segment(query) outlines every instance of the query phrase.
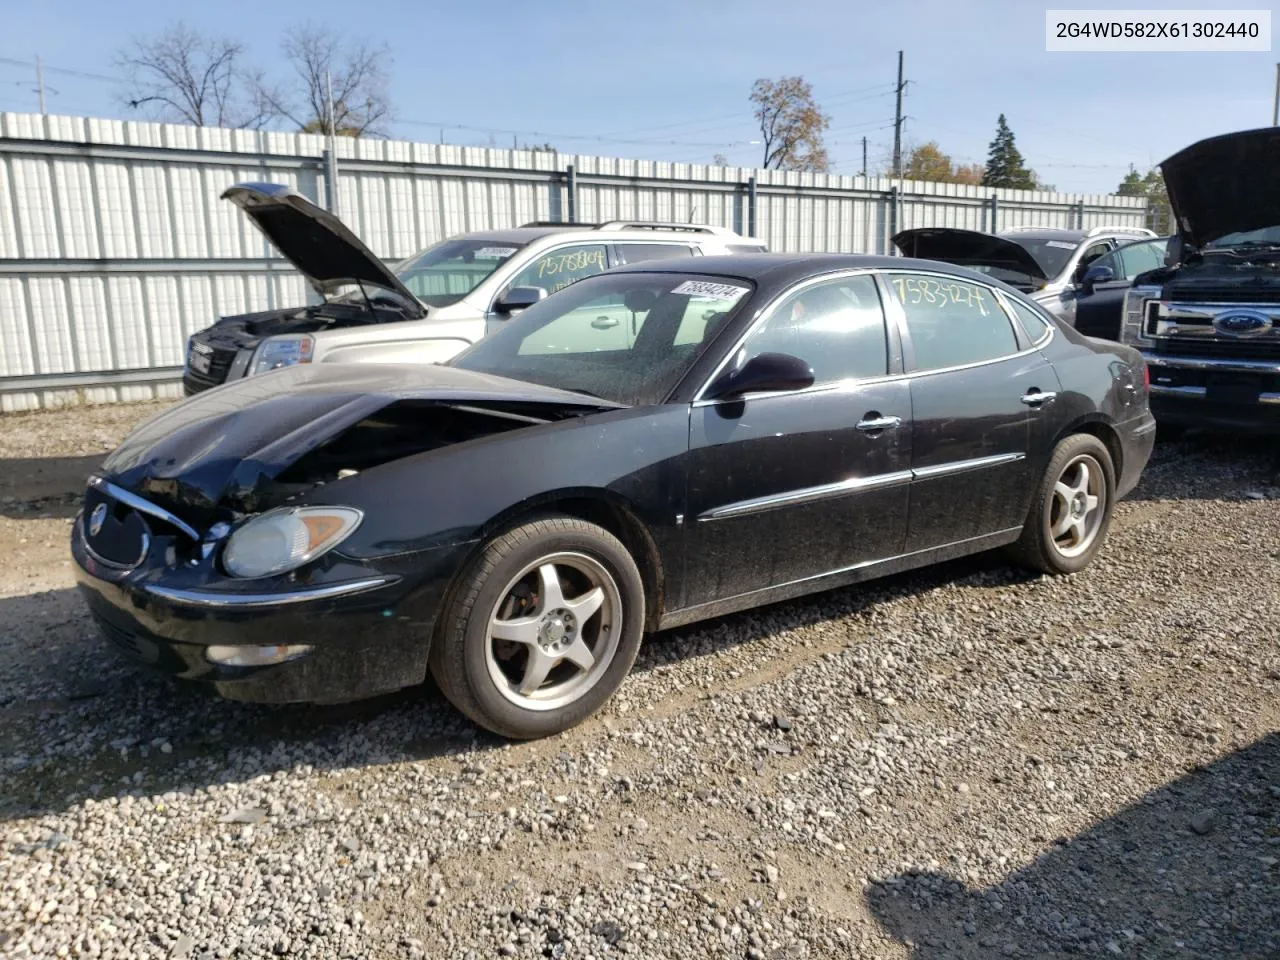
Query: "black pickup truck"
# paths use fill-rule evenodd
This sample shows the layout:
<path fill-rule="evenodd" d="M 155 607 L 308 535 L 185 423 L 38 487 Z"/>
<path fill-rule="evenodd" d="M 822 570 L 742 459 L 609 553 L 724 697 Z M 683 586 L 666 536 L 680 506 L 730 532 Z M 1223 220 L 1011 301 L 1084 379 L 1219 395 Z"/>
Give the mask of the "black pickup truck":
<path fill-rule="evenodd" d="M 1151 407 L 1160 426 L 1175 429 L 1195 426 L 1280 434 L 1280 128 L 1264 128 L 1205 139 L 1184 149 L 1160 164 L 1178 227 L 1169 247 L 1166 265 L 1137 276 L 1125 299 L 1121 341 L 1142 350 L 1151 372 Z"/>

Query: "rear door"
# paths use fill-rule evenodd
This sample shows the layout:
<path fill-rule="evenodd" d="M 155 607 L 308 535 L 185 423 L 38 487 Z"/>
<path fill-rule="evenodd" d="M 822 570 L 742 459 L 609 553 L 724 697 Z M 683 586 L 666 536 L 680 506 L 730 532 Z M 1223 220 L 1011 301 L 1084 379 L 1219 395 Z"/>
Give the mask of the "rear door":
<path fill-rule="evenodd" d="M 909 376 L 912 411 L 910 517 L 905 551 L 909 552 L 960 542 L 1021 526 L 1029 506 L 1034 470 L 1039 469 L 1039 431 L 1033 431 L 1032 419 L 1054 402 L 1059 384 L 1052 368 L 1005 309 L 993 288 L 949 275 L 894 271 L 886 274 L 904 335 L 904 360 Z"/>

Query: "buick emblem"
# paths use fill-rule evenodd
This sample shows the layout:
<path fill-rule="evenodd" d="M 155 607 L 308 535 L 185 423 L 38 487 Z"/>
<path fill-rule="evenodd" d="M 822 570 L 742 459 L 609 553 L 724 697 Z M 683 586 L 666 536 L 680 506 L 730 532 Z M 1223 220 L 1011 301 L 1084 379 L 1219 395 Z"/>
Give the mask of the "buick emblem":
<path fill-rule="evenodd" d="M 93 510 L 90 515 L 88 529 L 90 536 L 97 536 L 100 532 L 107 516 L 108 508 L 105 503 L 99 503 Z"/>
<path fill-rule="evenodd" d="M 1258 334 L 1270 330 L 1272 323 L 1270 317 L 1263 313 L 1255 311 L 1231 311 L 1220 315 L 1214 319 L 1213 326 L 1220 333 L 1232 336 L 1248 336 Z"/>

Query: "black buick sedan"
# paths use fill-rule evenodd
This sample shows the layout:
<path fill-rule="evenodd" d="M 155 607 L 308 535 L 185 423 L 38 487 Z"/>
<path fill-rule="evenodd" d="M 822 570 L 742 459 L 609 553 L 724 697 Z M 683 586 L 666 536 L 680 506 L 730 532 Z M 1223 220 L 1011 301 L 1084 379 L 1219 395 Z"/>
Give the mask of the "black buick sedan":
<path fill-rule="evenodd" d="M 325 702 L 359 698 L 422 682 L 429 670 L 450 700 L 478 724 L 513 738 L 560 732 L 596 711 L 625 679 L 644 633 L 984 550 L 1007 546 L 1020 561 L 1048 573 L 1071 573 L 1087 565 L 1104 542 L 1115 501 L 1135 486 L 1154 443 L 1144 362 L 1135 349 L 1083 338 L 1011 288 L 961 268 L 902 258 L 758 255 L 670 260 L 599 274 L 543 300 L 447 364 L 412 367 L 366 364 L 297 366 L 207 391 L 156 417 L 129 436 L 91 480 L 71 541 L 83 593 L 105 636 L 137 658 L 238 699 Z"/>

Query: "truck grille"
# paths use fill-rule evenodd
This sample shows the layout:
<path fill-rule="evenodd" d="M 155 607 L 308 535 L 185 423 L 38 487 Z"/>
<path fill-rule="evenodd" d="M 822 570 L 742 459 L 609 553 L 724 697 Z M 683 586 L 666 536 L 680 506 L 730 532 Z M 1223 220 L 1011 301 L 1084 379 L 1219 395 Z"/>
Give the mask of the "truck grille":
<path fill-rule="evenodd" d="M 183 377 L 185 392 L 189 394 L 212 388 L 225 382 L 231 366 L 237 354 L 237 350 L 222 348 L 192 337 L 188 346 L 187 362 L 184 368 Z M 208 371 L 202 371 L 193 362 L 193 357 L 198 353 L 208 359 Z"/>

